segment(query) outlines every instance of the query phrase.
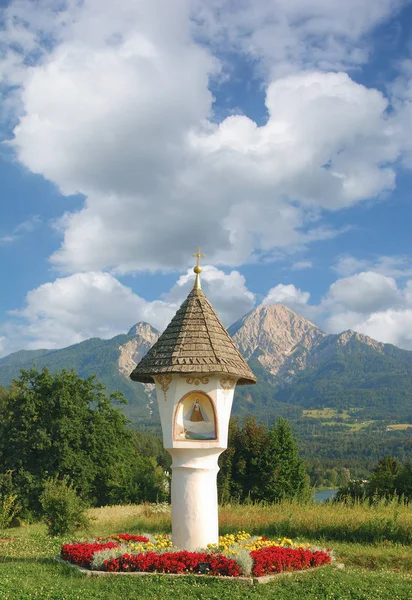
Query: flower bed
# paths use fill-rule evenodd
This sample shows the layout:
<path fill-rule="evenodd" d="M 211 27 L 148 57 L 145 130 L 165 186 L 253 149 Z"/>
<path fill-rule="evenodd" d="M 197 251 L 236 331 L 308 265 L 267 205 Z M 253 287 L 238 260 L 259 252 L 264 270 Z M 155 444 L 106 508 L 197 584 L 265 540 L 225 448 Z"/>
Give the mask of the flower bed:
<path fill-rule="evenodd" d="M 63 544 L 61 551 L 61 558 L 84 568 L 112 572 L 147 572 L 186 574 L 193 573 L 235 577 L 252 575 L 256 577 L 282 572 L 306 569 L 330 563 L 332 559 L 329 551 L 314 549 L 308 544 L 299 544 L 287 539 L 270 540 L 260 536 L 253 537 L 243 531 L 238 533 L 220 537 L 218 545 L 210 545 L 203 551 L 191 552 L 174 548 L 169 536 L 135 536 L 127 534 L 119 534 L 86 542 Z"/>

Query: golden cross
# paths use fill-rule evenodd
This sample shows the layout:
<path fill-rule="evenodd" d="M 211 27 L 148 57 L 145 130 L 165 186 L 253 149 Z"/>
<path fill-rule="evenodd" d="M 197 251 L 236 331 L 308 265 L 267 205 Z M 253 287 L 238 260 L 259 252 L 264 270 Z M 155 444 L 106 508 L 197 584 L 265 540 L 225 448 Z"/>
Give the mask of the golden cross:
<path fill-rule="evenodd" d="M 198 247 L 197 252 L 198 253 L 191 255 L 196 258 L 197 258 L 197 263 L 193 270 L 195 272 L 196 276 L 194 284 L 194 289 L 201 289 L 200 278 L 200 274 L 202 271 L 202 269 L 200 265 L 200 259 L 204 257 L 205 255 L 200 253 L 200 247 Z"/>
<path fill-rule="evenodd" d="M 205 257 L 205 255 L 200 253 L 201 248 L 199 246 L 197 249 L 197 253 L 192 254 L 193 257 L 197 258 L 197 262 L 196 267 L 199 268 L 200 266 L 200 259 Z"/>

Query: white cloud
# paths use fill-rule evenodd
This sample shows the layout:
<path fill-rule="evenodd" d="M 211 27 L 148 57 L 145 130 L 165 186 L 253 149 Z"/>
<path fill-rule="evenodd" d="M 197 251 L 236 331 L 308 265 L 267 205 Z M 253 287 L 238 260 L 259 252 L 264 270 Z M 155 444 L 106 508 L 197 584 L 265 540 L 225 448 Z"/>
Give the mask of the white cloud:
<path fill-rule="evenodd" d="M 341 255 L 338 259 L 336 263 L 332 268 L 338 275 L 345 276 L 349 276 L 354 274 L 360 271 L 367 269 L 369 262 L 365 259 L 358 259 L 350 255 Z"/>
<path fill-rule="evenodd" d="M 146 28 L 148 24 L 166 37 L 174 34 L 179 25 L 189 26 L 195 37 L 217 50 L 241 52 L 262 62 L 261 67 L 270 74 L 284 75 L 303 67 L 327 70 L 356 67 L 367 60 L 370 40 L 366 38 L 378 24 L 393 16 L 408 0 L 347 0 L 343 2 L 327 0 L 244 0 L 235 4 L 232 0 L 175 0 L 171 10 L 169 1 L 154 0 L 150 2 L 127 0 L 120 0 L 114 4 L 111 0 L 86 0 L 80 3 L 75 0 L 66 0 L 60 3 L 50 0 L 13 0 L 2 10 L 4 48 L 2 61 L 3 77 L 16 84 L 25 78 L 25 64 L 34 64 L 49 51 L 50 47 L 62 42 L 87 36 L 89 44 L 98 45 L 104 39 L 114 45 L 143 21 Z"/>
<path fill-rule="evenodd" d="M 197 0 L 195 15 L 199 30 L 206 38 L 225 48 L 229 45 L 235 50 L 241 50 L 250 57 L 262 60 L 262 67 L 267 73 L 281 75 L 294 69 L 305 67 L 335 70 L 345 67 L 355 67 L 365 62 L 368 58 L 369 48 L 366 36 L 380 23 L 392 15 L 407 2 L 394 0 L 347 0 L 343 2 L 327 0 L 245 0 L 235 3 L 230 0 L 212 0 L 207 3 Z"/>
<path fill-rule="evenodd" d="M 309 269 L 313 267 L 313 265 L 312 261 L 308 260 L 301 260 L 303 261 L 298 261 L 292 264 L 292 270 L 300 270 Z"/>
<path fill-rule="evenodd" d="M 91 272 L 79 273 L 41 285 L 27 294 L 25 307 L 20 310 L 10 311 L 11 320 L 1 325 L 0 348 L 0 355 L 4 355 L 20 349 L 59 348 L 80 342 L 91 337 L 110 338 L 118 334 L 127 332 L 133 324 L 139 321 L 146 321 L 161 331 L 166 327 L 192 288 L 194 280 L 193 272 L 189 271 L 181 276 L 165 298 L 148 302 L 108 273 L 100 272 Z M 202 275 L 202 284 L 220 318 L 227 326 L 253 308 L 255 297 L 246 287 L 244 277 L 235 271 L 226 274 L 213 267 L 206 266 Z"/>
<path fill-rule="evenodd" d="M 270 289 L 267 295 L 261 303 L 265 305 L 276 303 L 281 303 L 290 306 L 304 305 L 308 303 L 310 296 L 310 292 L 305 292 L 296 287 L 292 284 L 287 285 L 283 284 L 278 284 L 278 285 Z"/>
<path fill-rule="evenodd" d="M 332 284 L 323 305 L 341 306 L 343 309 L 360 313 L 368 313 L 378 311 L 389 306 L 397 305 L 401 298 L 396 282 L 393 278 L 387 277 L 378 273 L 370 272 L 361 272 L 361 273 L 341 279 Z"/>
<path fill-rule="evenodd" d="M 310 297 L 310 293 L 302 290 L 291 284 L 279 284 L 269 290 L 262 302 L 263 305 L 269 305 L 279 303 L 283 304 L 288 307 L 299 315 L 314 322 L 317 318 L 319 309 L 316 305 L 309 304 Z"/>
<path fill-rule="evenodd" d="M 34 231 L 39 227 L 41 223 L 41 218 L 37 215 L 35 215 L 20 223 L 14 227 L 10 233 L 0 235 L 0 245 L 11 244 L 18 241 L 20 239 L 26 234 L 30 233 Z"/>
<path fill-rule="evenodd" d="M 380 274 L 395 278 L 412 276 L 412 259 L 408 256 L 383 256 L 379 257 L 374 260 L 363 259 L 359 259 L 350 255 L 341 255 L 338 259 L 336 263 L 332 268 L 337 274 L 344 276 L 349 276 L 362 271 L 373 271 Z"/>
<path fill-rule="evenodd" d="M 108 273 L 98 272 L 79 273 L 41 285 L 27 294 L 25 307 L 10 313 L 10 320 L 0 326 L 0 356 L 20 349 L 59 348 L 93 337 L 109 338 L 120 333 L 124 333 L 136 322 L 145 320 L 160 330 L 164 329 L 190 291 L 195 276 L 190 268 L 162 298 L 150 302 L 141 297 Z M 362 272 L 339 280 L 331 285 L 325 298 L 319 305 L 310 305 L 310 293 L 302 290 L 291 284 L 279 284 L 272 288 L 264 299 L 263 304 L 281 303 L 314 322 L 328 332 L 337 333 L 347 329 L 353 329 L 380 341 L 412 350 L 412 279 L 400 288 L 394 279 L 374 272 Z M 201 276 L 202 287 L 224 324 L 228 326 L 253 308 L 255 304 L 255 295 L 247 288 L 244 276 L 235 270 L 227 273 L 206 264 Z"/>
<path fill-rule="evenodd" d="M 21 163 L 57 184 L 64 194 L 82 193 L 86 196 L 83 210 L 65 214 L 59 223 L 64 239 L 61 248 L 52 255 L 53 265 L 65 272 L 109 269 L 116 273 L 185 267 L 192 249 L 200 243 L 213 264 L 239 265 L 262 253 L 270 254 L 278 248 L 296 248 L 337 234 L 323 220 L 325 210 L 338 210 L 394 188 L 396 174 L 390 165 L 399 158 L 398 134 L 386 112 L 389 103 L 381 93 L 353 82 L 345 73 L 301 72 L 268 81 L 266 99 L 269 121 L 261 127 L 246 116 L 234 115 L 217 124 L 211 120 L 213 104 L 208 82 L 220 67 L 211 53 L 215 45 L 202 46 L 193 39 L 193 3 L 188 1 L 140 0 L 69 2 L 66 12 L 53 13 L 51 2 L 41 1 L 35 14 L 28 9 L 28 39 L 21 44 L 27 54 L 33 46 L 43 57 L 30 68 L 21 67 L 20 105 L 12 144 Z M 245 12 L 233 8 L 235 20 L 252 12 L 251 26 L 258 38 L 268 36 L 265 26 L 283 16 L 289 30 L 298 32 L 296 47 L 316 34 L 320 39 L 328 29 L 335 40 L 358 39 L 387 15 L 393 4 L 362 1 L 355 20 L 351 10 L 313 0 L 307 3 L 273 2 L 268 13 L 263 2 L 244 4 Z M 9 19 L 8 35 L 12 37 L 15 22 L 20 37 L 25 1 L 13 3 L 21 21 Z M 230 36 L 245 42 L 237 22 L 228 21 Z M 41 46 L 41 30 L 54 38 L 50 51 Z M 223 13 L 228 6 L 222 1 Z"/>
<path fill-rule="evenodd" d="M 39 119 L 39 110 L 31 106 L 31 91 L 26 97 L 27 115 L 15 130 L 14 144 L 22 161 L 34 171 L 41 172 L 59 184 L 67 193 L 80 191 L 88 195 L 84 209 L 66 216 L 60 222 L 65 235 L 61 249 L 52 256 L 54 264 L 69 271 L 109 268 L 121 273 L 137 270 L 184 266 L 192 249 L 199 241 L 213 263 L 234 265 L 247 261 L 254 252 L 297 246 L 333 235 L 331 231 L 313 221 L 315 207 L 336 209 L 356 203 L 394 185 L 394 171 L 380 165 L 397 157 L 384 118 L 386 102 L 379 93 L 354 83 L 346 75 L 313 73 L 291 77 L 272 84 L 268 90 L 267 100 L 270 116 L 268 123 L 260 128 L 245 116 L 229 117 L 219 125 L 205 124 L 201 129 L 191 126 L 184 105 L 162 106 L 162 116 L 174 122 L 170 130 L 166 123 L 160 131 L 157 111 L 140 116 L 136 100 L 129 102 L 116 94 L 112 104 L 95 114 L 92 88 L 99 87 L 99 78 L 108 75 L 96 69 L 93 83 L 84 74 L 81 85 L 76 85 L 77 100 L 71 98 L 76 110 L 68 120 L 66 100 L 54 99 L 52 115 L 46 107 L 44 117 Z M 61 89 L 51 73 L 37 72 L 32 81 L 37 77 L 35 97 L 41 101 L 45 87 Z M 205 78 L 204 94 L 208 97 Z"/>
<path fill-rule="evenodd" d="M 210 168 L 221 177 L 237 178 L 248 193 L 248 186 L 253 186 L 255 204 L 265 207 L 265 200 L 282 197 L 300 201 L 304 205 L 333 209 L 349 206 L 394 186 L 394 172 L 383 164 L 396 160 L 398 153 L 396 141 L 391 138 L 391 130 L 385 114 L 388 103 L 381 93 L 355 83 L 344 73 L 309 72 L 290 76 L 272 82 L 267 89 L 266 101 L 269 117 L 267 124 L 260 128 L 246 116 L 230 116 L 218 125 L 210 125 L 202 132 L 191 136 L 192 143 L 205 157 Z"/>

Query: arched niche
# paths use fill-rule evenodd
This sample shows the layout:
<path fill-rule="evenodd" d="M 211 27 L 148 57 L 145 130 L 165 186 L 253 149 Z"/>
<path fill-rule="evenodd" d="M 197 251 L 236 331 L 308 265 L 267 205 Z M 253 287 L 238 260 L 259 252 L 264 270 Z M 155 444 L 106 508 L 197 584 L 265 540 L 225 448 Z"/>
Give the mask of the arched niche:
<path fill-rule="evenodd" d="M 173 437 L 175 441 L 209 441 L 217 439 L 217 422 L 215 410 L 212 400 L 206 393 L 198 391 L 194 391 L 185 395 L 178 403 L 175 414 Z"/>

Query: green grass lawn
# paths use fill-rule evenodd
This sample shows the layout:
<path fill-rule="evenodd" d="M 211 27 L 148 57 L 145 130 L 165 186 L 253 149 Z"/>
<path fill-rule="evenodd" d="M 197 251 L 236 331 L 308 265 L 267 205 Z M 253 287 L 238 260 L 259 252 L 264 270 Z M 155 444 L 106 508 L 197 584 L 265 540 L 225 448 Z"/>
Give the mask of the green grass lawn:
<path fill-rule="evenodd" d="M 196 577 L 169 578 L 165 576 L 130 577 L 126 576 L 91 577 L 83 576 L 74 568 L 57 563 L 54 558 L 59 552 L 61 543 L 68 540 L 47 537 L 44 526 L 36 524 L 4 531 L 0 534 L 0 600 L 102 600 L 111 599 L 132 600 L 180 599 L 229 600 L 241 599 L 306 600 L 412 600 L 412 546 L 396 540 L 400 527 L 410 528 L 411 510 L 403 506 L 394 519 L 394 507 L 382 507 L 368 512 L 364 505 L 338 511 L 335 507 L 285 504 L 272 507 L 247 506 L 243 507 L 224 507 L 221 511 L 222 530 L 238 531 L 240 522 L 248 521 L 251 533 L 277 532 L 280 524 L 289 523 L 295 537 L 334 549 L 338 562 L 345 562 L 345 568 L 327 567 L 303 574 L 281 576 L 275 581 L 264 585 L 250 586 L 240 582 Z M 83 538 L 119 532 L 170 531 L 170 515 L 152 513 L 150 508 L 129 506 L 97 509 L 90 512 L 95 518 L 91 530 L 78 535 Z M 376 542 L 362 541 L 369 525 L 371 533 L 376 530 L 377 518 L 386 525 L 385 533 L 378 529 Z M 337 535 L 338 526 L 348 529 L 350 535 Z M 329 530 L 333 539 L 328 538 L 324 532 Z M 322 535 L 316 535 L 316 526 L 320 528 Z"/>

